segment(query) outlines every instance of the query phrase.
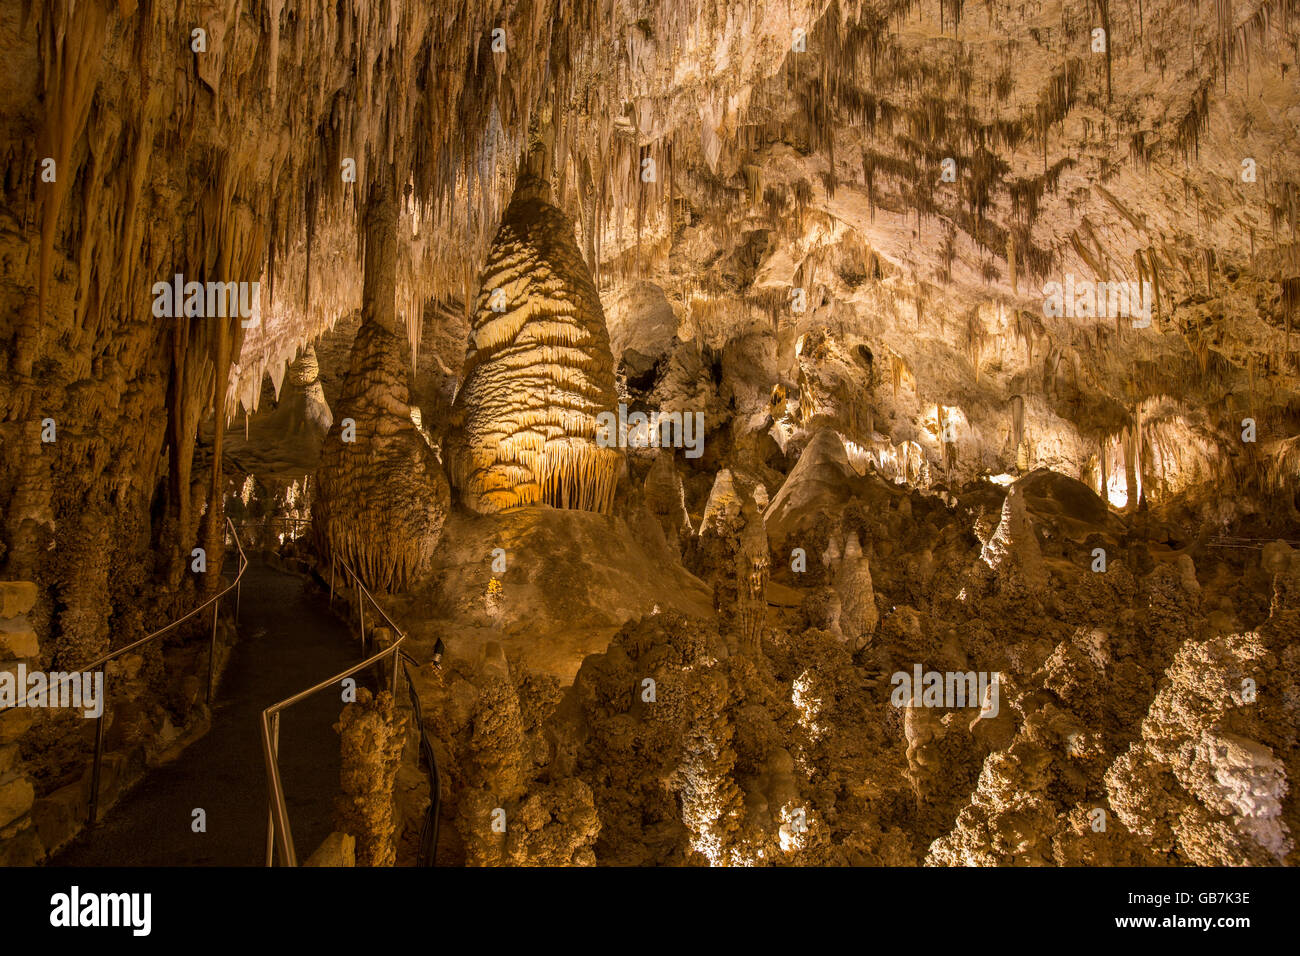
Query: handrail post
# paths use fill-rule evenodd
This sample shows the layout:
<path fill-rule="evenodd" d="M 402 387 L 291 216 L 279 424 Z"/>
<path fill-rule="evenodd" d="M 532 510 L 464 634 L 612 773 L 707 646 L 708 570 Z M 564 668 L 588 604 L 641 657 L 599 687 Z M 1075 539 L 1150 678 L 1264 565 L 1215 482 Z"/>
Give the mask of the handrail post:
<path fill-rule="evenodd" d="M 95 738 L 86 826 L 89 830 L 97 825 L 108 707 L 109 663 L 151 642 L 199 614 L 209 602 L 213 607 L 213 623 L 209 646 L 207 702 L 211 704 L 215 674 L 215 649 L 220 600 L 232 587 L 236 590 L 237 610 L 242 576 L 247 567 L 248 562 L 233 522 L 227 515 L 226 524 L 233 535 L 240 559 L 235 582 L 202 604 L 163 627 L 104 655 L 76 669 L 78 673 L 100 673 L 103 679 L 101 712 L 96 719 Z M 5 707 L 0 712 L 10 709 Z"/>
<path fill-rule="evenodd" d="M 235 582 L 236 598 L 236 604 L 234 618 L 235 625 L 238 626 L 242 588 L 242 566 L 237 573 Z M 227 516 L 227 523 L 231 533 L 234 538 L 241 560 L 243 559 L 242 547 L 238 535 L 238 530 L 232 521 Z"/>
<path fill-rule="evenodd" d="M 334 598 L 335 582 L 335 571 L 336 563 L 334 555 L 331 553 L 331 567 L 330 588 L 329 603 L 331 606 Z"/>
<path fill-rule="evenodd" d="M 209 706 L 212 701 L 215 672 L 215 659 L 217 638 L 218 618 L 220 598 L 213 602 L 213 609 L 212 626 L 209 650 L 209 660 L 206 698 L 206 702 Z"/>
<path fill-rule="evenodd" d="M 104 683 L 101 691 L 102 701 L 100 714 L 97 719 L 94 759 L 93 763 L 87 827 L 92 829 L 97 823 L 97 812 L 105 729 L 105 720 L 108 702 L 108 672 L 106 666 L 104 670 Z"/>
<path fill-rule="evenodd" d="M 423 725 L 419 702 L 406 661 L 416 662 L 402 649 L 406 636 L 387 614 L 377 600 L 366 590 L 359 577 L 346 562 L 331 555 L 331 583 L 336 582 L 337 570 L 335 564 L 341 564 L 345 579 L 350 576 L 356 589 L 358 614 L 363 650 L 365 646 L 365 602 L 373 603 L 385 629 L 391 629 L 397 638 L 392 644 L 350 668 L 264 710 L 261 716 L 261 735 L 268 782 L 268 826 L 266 863 L 273 866 L 275 846 L 279 847 L 282 866 L 298 866 L 290 827 L 288 810 L 278 764 L 278 720 L 283 710 L 312 695 L 336 684 L 340 680 L 391 658 L 391 688 L 395 700 L 404 679 L 419 736 L 422 757 L 428 768 L 432 801 L 420 837 L 420 865 L 433 865 L 437 846 L 440 788 L 437 760 Z"/>
<path fill-rule="evenodd" d="M 275 838 L 280 850 L 282 865 L 295 868 L 297 864 L 288 818 L 288 813 L 278 768 L 278 750 L 273 753 L 270 744 L 270 734 L 263 714 L 262 728 L 270 792 L 271 809 Z M 278 718 L 278 710 L 272 716 L 273 721 Z"/>
<path fill-rule="evenodd" d="M 268 793 L 268 812 L 266 850 L 266 867 L 272 867 L 274 861 L 275 827 L 274 796 Z M 280 716 L 278 712 L 272 716 L 271 745 L 272 758 L 278 766 L 278 750 L 280 723 Z"/>

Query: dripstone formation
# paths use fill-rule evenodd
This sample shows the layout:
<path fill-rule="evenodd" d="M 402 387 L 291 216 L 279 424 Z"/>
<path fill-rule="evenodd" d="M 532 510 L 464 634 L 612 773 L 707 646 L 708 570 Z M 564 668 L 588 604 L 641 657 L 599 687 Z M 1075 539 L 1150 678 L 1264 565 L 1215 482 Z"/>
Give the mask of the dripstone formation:
<path fill-rule="evenodd" d="M 349 367 L 338 406 L 338 419 L 325 438 L 318 470 L 318 499 L 313 516 L 318 539 L 330 555 L 342 555 L 371 588 L 400 589 L 424 570 L 440 537 L 449 506 L 449 489 L 436 454 L 413 418 L 406 371 L 396 333 L 395 296 L 397 198 L 391 174 L 373 187 L 366 208 L 366 238 L 362 322 L 351 350 Z"/>
<path fill-rule="evenodd" d="M 318 498 L 313 516 L 315 527 L 333 553 L 345 558 L 370 587 L 388 590 L 402 587 L 425 568 L 439 539 L 449 505 L 449 490 L 435 453 L 411 420 L 405 372 L 396 335 L 374 322 L 363 324 L 354 345 L 336 420 L 324 443 L 319 469 Z M 354 422 L 355 441 L 349 441 L 348 422 Z"/>
<path fill-rule="evenodd" d="M 597 415 L 615 408 L 614 366 L 601 302 L 575 241 L 572 224 L 552 202 L 545 181 L 523 173 L 481 273 L 468 357 L 453 409 L 448 465 L 463 504 L 479 513 L 493 513 L 534 504 L 608 512 L 624 459 L 620 450 L 597 445 Z"/>

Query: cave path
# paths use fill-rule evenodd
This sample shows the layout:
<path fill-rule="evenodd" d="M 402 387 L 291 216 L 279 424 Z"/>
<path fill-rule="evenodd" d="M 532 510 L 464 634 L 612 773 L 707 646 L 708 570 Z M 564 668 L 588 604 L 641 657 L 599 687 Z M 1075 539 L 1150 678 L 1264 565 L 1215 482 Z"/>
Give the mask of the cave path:
<path fill-rule="evenodd" d="M 101 823 L 50 859 L 51 866 L 263 866 L 267 820 L 267 786 L 260 734 L 261 710 L 352 665 L 361 658 L 357 634 L 329 610 L 326 593 L 305 577 L 273 568 L 251 553 L 242 589 L 237 643 L 216 693 L 211 730 L 168 764 L 148 771 L 123 799 L 101 812 Z M 341 696 L 322 691 L 282 712 L 278 759 L 299 860 L 311 854 L 332 830 L 333 802 L 339 792 L 340 746 L 334 727 L 343 705 Z M 207 833 L 192 832 L 193 809 L 205 809 Z"/>

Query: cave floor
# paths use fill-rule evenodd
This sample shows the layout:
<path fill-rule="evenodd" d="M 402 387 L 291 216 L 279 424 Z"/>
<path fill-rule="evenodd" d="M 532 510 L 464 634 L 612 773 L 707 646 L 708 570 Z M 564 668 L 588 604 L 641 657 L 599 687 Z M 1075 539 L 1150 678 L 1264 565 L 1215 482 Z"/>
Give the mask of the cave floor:
<path fill-rule="evenodd" d="M 357 662 L 359 653 L 355 632 L 329 610 L 326 594 L 301 576 L 276 569 L 252 555 L 243 583 L 239 625 L 240 637 L 217 692 L 211 730 L 170 763 L 152 770 L 122 799 L 102 813 L 100 826 L 51 858 L 50 866 L 263 865 L 267 822 L 267 792 L 259 729 L 261 710 Z M 323 691 L 289 708 L 281 718 L 280 767 L 298 858 L 304 861 L 332 830 L 333 798 L 339 791 L 339 740 L 332 728 L 342 707 L 341 698 Z M 193 809 L 206 810 L 206 833 L 192 832 Z"/>

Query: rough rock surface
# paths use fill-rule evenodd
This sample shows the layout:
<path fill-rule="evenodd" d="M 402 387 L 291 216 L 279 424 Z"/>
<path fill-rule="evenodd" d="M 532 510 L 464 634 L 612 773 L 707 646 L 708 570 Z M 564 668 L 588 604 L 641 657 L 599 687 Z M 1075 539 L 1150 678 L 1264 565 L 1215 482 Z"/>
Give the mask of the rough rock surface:
<path fill-rule="evenodd" d="M 0 239 L 0 578 L 33 583 L 34 597 L 0 658 L 70 669 L 173 620 L 219 586 L 227 516 L 266 524 L 265 544 L 311 514 L 316 561 L 340 552 L 377 588 L 412 586 L 396 607 L 423 652 L 447 630 L 447 674 L 428 702 L 448 770 L 449 853 L 477 863 L 1296 863 L 1300 493 L 1300 273 L 1295 0 L 944 0 L 477 0 L 473 3 L 252 0 L 233 4 L 50 0 L 0 9 L 0 131 L 6 144 Z M 0 836 L 4 860 L 26 860 L 66 839 L 84 802 L 85 728 L 57 713 L 0 715 Z M 114 739 L 128 770 L 201 715 L 194 642 L 178 641 L 122 661 Z M 595 449 L 594 414 L 620 404 L 704 415 L 700 457 Z M 913 669 L 1002 675 L 999 712 L 891 700 L 891 677 Z M 175 277 L 257 285 L 250 316 L 162 316 L 150 308 L 154 283 Z M 316 450 L 324 410 L 295 359 L 314 341 L 334 422 Z M 226 428 L 269 396 L 283 401 L 236 440 Z M 519 174 L 521 155 L 542 141 L 541 185 Z M 1055 303 L 1047 283 L 1109 285 Z M 466 506 L 452 510 L 440 459 L 443 449 Z M 207 550 L 207 573 L 189 571 L 193 548 Z M 1116 281 L 1142 291 L 1122 307 Z"/>
<path fill-rule="evenodd" d="M 430 643 L 441 637 L 450 656 L 476 657 L 488 642 L 500 644 L 530 670 L 570 681 L 585 656 L 602 648 L 626 621 L 649 613 L 657 606 L 695 615 L 710 612 L 710 589 L 677 562 L 661 536 L 657 545 L 639 540 L 621 517 L 537 506 L 496 515 L 452 514 L 425 579 L 393 603 L 409 633 Z"/>
<path fill-rule="evenodd" d="M 405 729 L 405 716 L 396 712 L 391 692 L 375 695 L 363 687 L 356 690 L 356 701 L 346 705 L 335 728 L 340 737 L 342 752 L 340 779 L 342 794 L 337 800 L 337 830 L 355 841 L 355 866 L 392 866 L 396 855 L 396 822 L 394 818 L 393 794 Z"/>
<path fill-rule="evenodd" d="M 371 588 L 400 589 L 427 569 L 449 509 L 449 488 L 436 453 L 411 420 L 406 381 L 396 337 L 377 323 L 365 323 L 358 333 L 343 394 L 338 403 L 338 418 L 325 439 L 320 461 L 314 524 L 328 552 L 342 556 Z M 354 440 L 346 440 L 345 423 L 352 422 Z"/>
<path fill-rule="evenodd" d="M 620 449 L 597 444 L 598 416 L 615 410 L 613 363 L 601 302 L 574 239 L 572 223 L 551 203 L 547 183 L 521 176 L 479 279 L 479 293 L 468 354 L 453 412 L 449 456 L 450 471 L 463 503 L 476 512 L 491 513 L 537 503 L 602 512 L 609 511 L 624 459 Z"/>

